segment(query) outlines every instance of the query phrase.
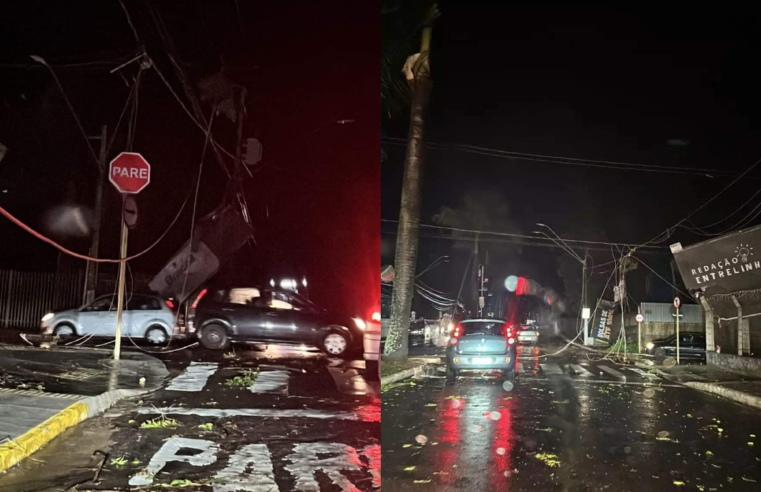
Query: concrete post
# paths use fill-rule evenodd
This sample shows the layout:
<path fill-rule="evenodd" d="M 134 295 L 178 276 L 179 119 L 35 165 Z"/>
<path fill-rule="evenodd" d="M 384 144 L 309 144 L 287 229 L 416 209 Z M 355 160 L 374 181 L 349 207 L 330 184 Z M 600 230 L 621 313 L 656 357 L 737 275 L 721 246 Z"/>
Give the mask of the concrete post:
<path fill-rule="evenodd" d="M 711 352 L 715 351 L 714 319 L 713 309 L 705 298 L 701 296 L 699 299 L 705 311 L 705 329 L 706 351 Z"/>
<path fill-rule="evenodd" d="M 732 299 L 737 309 L 737 345 L 738 343 L 737 350 L 738 356 L 742 356 L 744 351 L 743 346 L 744 339 L 742 325 L 743 327 L 743 318 L 742 307 L 738 300 L 737 300 L 736 296 L 732 295 Z"/>

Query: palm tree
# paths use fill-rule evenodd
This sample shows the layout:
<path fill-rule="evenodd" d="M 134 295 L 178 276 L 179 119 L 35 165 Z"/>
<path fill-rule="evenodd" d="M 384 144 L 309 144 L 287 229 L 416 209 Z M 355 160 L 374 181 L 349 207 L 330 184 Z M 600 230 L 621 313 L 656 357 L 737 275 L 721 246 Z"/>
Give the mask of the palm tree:
<path fill-rule="evenodd" d="M 431 31 L 431 23 L 439 13 L 434 6 L 426 17 L 423 27 L 420 52 L 408 58 L 404 67 L 409 88 L 410 102 L 410 120 L 397 239 L 395 265 L 396 275 L 392 297 L 389 334 L 385 346 L 385 352 L 387 360 L 397 360 L 406 359 L 408 354 L 408 336 L 419 238 L 423 138 L 425 125 L 424 113 L 429 99 L 431 84 L 429 58 Z"/>
<path fill-rule="evenodd" d="M 381 119 L 383 128 L 389 119 L 401 115 L 408 106 L 410 99 L 410 93 L 409 88 L 404 79 L 401 69 L 408 55 L 414 52 L 416 47 L 417 36 L 426 22 L 420 19 L 427 19 L 430 11 L 436 3 L 432 0 L 381 0 Z M 386 154 L 381 147 L 381 161 L 385 160 Z"/>

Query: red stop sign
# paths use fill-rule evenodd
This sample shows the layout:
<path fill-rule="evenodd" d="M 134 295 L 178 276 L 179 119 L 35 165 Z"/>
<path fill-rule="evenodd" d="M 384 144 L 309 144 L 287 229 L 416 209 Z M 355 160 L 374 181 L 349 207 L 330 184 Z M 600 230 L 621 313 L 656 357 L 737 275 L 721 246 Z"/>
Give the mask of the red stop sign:
<path fill-rule="evenodd" d="M 150 183 L 150 165 L 139 153 L 123 152 L 111 161 L 109 169 L 109 179 L 120 193 L 135 194 L 143 190 Z"/>

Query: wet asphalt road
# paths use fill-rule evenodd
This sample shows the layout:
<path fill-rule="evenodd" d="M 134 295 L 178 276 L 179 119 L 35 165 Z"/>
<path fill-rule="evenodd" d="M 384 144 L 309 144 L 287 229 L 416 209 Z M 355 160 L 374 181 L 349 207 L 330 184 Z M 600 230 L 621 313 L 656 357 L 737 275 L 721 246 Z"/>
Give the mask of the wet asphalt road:
<path fill-rule="evenodd" d="M 0 478 L 0 491 L 60 491 L 84 481 L 77 490 L 190 490 L 224 492 L 244 491 L 269 492 L 301 490 L 316 491 L 378 491 L 380 484 L 380 386 L 364 379 L 364 361 L 328 359 L 317 351 L 271 346 L 265 352 L 238 347 L 235 352 L 183 351 L 164 357 L 172 377 L 163 388 L 137 401 L 123 401 L 106 414 L 69 430 L 38 453 Z M 97 484 L 89 481 L 97 469 L 99 455 L 92 456 L 97 449 L 109 454 Z M 253 382 L 242 380 L 252 369 L 257 373 Z M 241 386 L 230 385 L 237 379 Z"/>
<path fill-rule="evenodd" d="M 522 348 L 518 358 L 524 370 L 517 376 L 514 390 L 506 392 L 500 375 L 490 374 L 483 377 L 474 373 L 450 386 L 436 370 L 428 377 L 386 388 L 382 395 L 382 453 L 384 486 L 393 491 L 611 491 L 622 492 L 690 490 L 761 491 L 761 416 L 757 411 L 605 361 L 589 360 L 582 352 L 539 361 L 529 359 L 535 350 Z"/>

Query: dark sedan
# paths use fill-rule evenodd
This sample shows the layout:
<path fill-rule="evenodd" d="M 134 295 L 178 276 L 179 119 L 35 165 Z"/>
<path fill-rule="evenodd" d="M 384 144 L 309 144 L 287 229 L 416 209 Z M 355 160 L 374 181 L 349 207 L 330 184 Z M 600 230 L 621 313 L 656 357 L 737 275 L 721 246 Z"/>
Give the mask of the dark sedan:
<path fill-rule="evenodd" d="M 367 322 L 361 318 L 347 319 L 332 317 L 328 313 L 297 293 L 270 288 L 243 287 L 230 288 L 204 289 L 193 304 L 193 312 L 190 330 L 196 332 L 201 344 L 208 349 L 224 349 L 232 342 L 268 344 L 291 344 L 316 346 L 329 355 L 340 356 L 353 349 L 361 349 L 363 334 Z"/>
<path fill-rule="evenodd" d="M 704 333 L 698 332 L 684 332 L 679 334 L 679 349 L 680 361 L 685 360 L 704 361 L 706 353 L 706 343 Z M 655 356 L 656 361 L 660 362 L 664 359 L 668 357 L 676 358 L 676 334 L 666 338 L 649 342 L 646 346 L 646 352 L 651 355 Z"/>

